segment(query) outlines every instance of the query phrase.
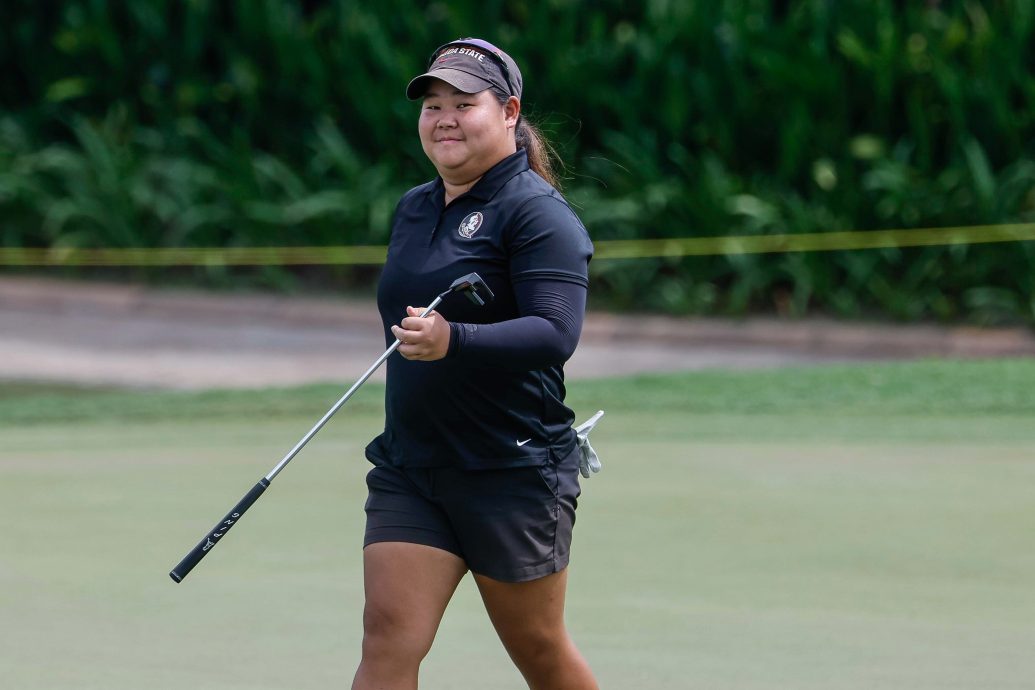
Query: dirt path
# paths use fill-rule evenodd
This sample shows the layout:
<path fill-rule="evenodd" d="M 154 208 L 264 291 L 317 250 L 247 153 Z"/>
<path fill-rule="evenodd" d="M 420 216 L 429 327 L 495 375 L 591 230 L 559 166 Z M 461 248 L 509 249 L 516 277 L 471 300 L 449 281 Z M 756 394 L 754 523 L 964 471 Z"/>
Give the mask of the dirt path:
<path fill-rule="evenodd" d="M 230 296 L 196 292 L 148 289 L 139 286 L 0 277 L 0 379 L 166 388 L 253 387 L 327 381 L 351 381 L 363 373 L 385 348 L 374 302 L 260 295 Z M 814 321 L 687 319 L 625 316 L 591 313 L 587 317 L 580 347 L 565 369 L 571 379 L 651 372 L 709 368 L 756 368 L 868 359 L 895 359 L 936 356 L 990 357 L 1035 355 L 1035 338 L 1028 330 L 885 326 Z"/>

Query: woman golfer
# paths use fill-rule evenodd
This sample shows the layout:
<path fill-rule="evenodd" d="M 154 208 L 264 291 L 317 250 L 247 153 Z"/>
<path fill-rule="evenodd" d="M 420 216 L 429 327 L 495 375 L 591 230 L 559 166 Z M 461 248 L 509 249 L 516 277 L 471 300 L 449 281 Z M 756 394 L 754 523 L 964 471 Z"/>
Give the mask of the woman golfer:
<path fill-rule="evenodd" d="M 419 665 L 429 651 L 446 606 L 466 571 L 471 570 L 493 626 L 530 688 L 574 690 L 597 687 L 593 675 L 566 632 L 563 615 L 568 558 L 580 485 L 573 412 L 564 404 L 563 365 L 576 348 L 583 319 L 592 246 L 584 227 L 556 189 L 543 139 L 521 116 L 522 75 L 514 61 L 501 50 L 480 39 L 462 39 L 436 49 L 425 72 L 408 83 L 407 98 L 422 101 L 418 130 L 422 148 L 438 173 L 437 179 L 406 192 L 397 207 L 377 299 L 388 342 L 402 340 L 397 354 L 387 359 L 386 428 L 365 450 L 374 467 L 369 473 L 364 559 L 366 597 L 362 657 L 352 688 L 416 688 Z M 421 307 L 459 276 L 476 271 L 497 296 L 482 308 L 461 299 L 447 300 L 439 310 L 419 319 Z"/>

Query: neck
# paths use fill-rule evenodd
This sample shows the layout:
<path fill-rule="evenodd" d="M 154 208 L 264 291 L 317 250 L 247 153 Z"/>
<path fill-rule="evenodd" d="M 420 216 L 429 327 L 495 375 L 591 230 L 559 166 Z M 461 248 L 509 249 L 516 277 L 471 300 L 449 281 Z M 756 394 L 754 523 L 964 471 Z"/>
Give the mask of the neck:
<path fill-rule="evenodd" d="M 445 203 L 448 204 L 456 198 L 469 191 L 481 178 L 481 176 L 465 181 L 450 180 L 443 176 L 444 191 L 445 197 Z"/>
<path fill-rule="evenodd" d="M 484 175 L 487 171 L 500 162 L 517 151 L 516 144 L 511 140 L 510 145 L 503 148 L 495 158 L 495 162 L 487 168 L 481 171 L 474 177 L 469 177 L 471 170 L 458 168 L 450 170 L 438 170 L 444 185 L 445 203 L 449 204 L 454 199 L 470 191 Z"/>

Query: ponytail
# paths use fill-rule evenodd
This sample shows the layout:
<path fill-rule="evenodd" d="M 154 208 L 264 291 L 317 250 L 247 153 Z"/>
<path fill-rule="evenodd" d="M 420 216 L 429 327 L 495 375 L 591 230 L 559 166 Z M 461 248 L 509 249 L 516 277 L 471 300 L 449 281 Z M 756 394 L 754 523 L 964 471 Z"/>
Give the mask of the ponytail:
<path fill-rule="evenodd" d="M 553 161 L 558 158 L 556 151 L 550 143 L 537 127 L 526 121 L 523 116 L 519 116 L 515 136 L 518 149 L 526 149 L 530 168 L 546 180 L 550 185 L 559 190 L 560 182 L 554 170 Z"/>
<path fill-rule="evenodd" d="M 530 168 L 556 189 L 560 190 L 561 186 L 560 180 L 554 169 L 554 161 L 559 159 L 557 151 L 537 127 L 526 120 L 523 115 L 519 115 L 515 133 L 515 138 L 518 150 L 524 149 L 527 153 Z M 501 105 L 505 105 L 511 96 L 497 87 L 491 87 L 492 91 Z"/>

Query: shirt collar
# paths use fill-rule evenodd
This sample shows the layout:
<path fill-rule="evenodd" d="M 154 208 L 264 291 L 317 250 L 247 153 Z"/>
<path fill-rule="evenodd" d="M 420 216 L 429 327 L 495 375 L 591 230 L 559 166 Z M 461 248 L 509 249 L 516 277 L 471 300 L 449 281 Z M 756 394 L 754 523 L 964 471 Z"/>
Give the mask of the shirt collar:
<path fill-rule="evenodd" d="M 500 189 L 513 177 L 529 169 L 526 149 L 518 149 L 518 151 L 501 160 L 486 172 L 470 190 L 457 198 L 473 198 L 485 201 L 491 200 Z M 437 177 L 428 192 L 441 201 L 443 195 L 444 185 L 441 178 Z"/>

